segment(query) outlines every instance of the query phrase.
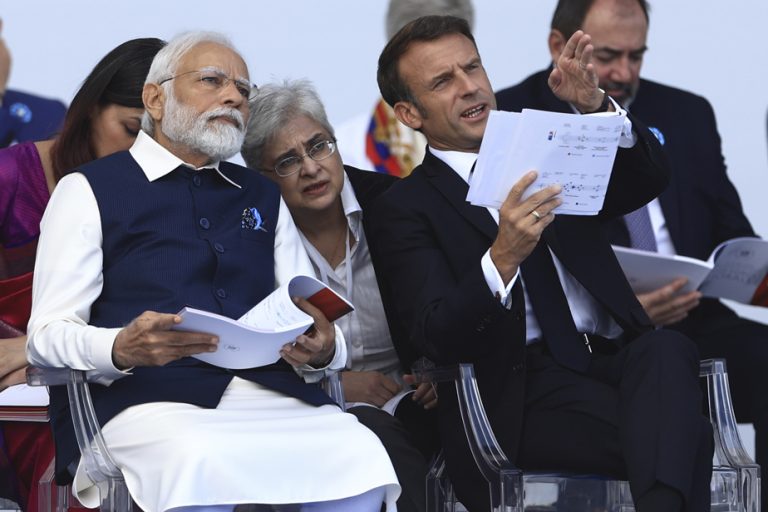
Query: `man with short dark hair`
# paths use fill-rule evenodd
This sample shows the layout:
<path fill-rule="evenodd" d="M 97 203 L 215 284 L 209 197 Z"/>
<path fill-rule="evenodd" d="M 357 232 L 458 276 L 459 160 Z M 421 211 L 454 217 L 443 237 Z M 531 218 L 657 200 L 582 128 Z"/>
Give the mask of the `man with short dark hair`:
<path fill-rule="evenodd" d="M 590 33 L 595 47 L 594 62 L 600 87 L 650 127 L 661 143 L 672 169 L 670 185 L 658 198 L 626 219 L 616 219 L 608 225 L 610 238 L 614 244 L 641 248 L 671 255 L 676 254 L 706 260 L 717 245 L 731 238 L 756 236 L 743 211 L 738 194 L 727 175 L 713 109 L 705 98 L 640 77 L 649 26 L 648 5 L 644 0 L 561 0 L 556 7 L 548 40 L 554 63 L 571 34 L 580 28 Z M 698 344 L 702 358 L 726 358 L 735 411 L 739 421 L 755 423 L 757 463 L 768 464 L 768 396 L 763 390 L 768 389 L 768 326 L 741 318 L 717 299 L 702 297 L 700 292 L 679 293 L 686 280 L 677 279 L 658 289 L 637 296 L 655 325 L 666 326 L 684 333 Z M 542 70 L 513 87 L 497 92 L 499 109 L 516 111 L 526 107 L 571 113 L 572 107 L 551 94 L 545 82 L 550 70 Z M 642 213 L 649 220 L 648 237 L 652 245 L 642 247 L 634 219 Z M 762 504 L 768 508 L 768 479 L 763 478 Z"/>
<path fill-rule="evenodd" d="M 708 511 L 712 448 L 711 426 L 701 414 L 697 351 L 691 341 L 676 332 L 654 330 L 631 290 L 600 227 L 601 222 L 637 208 L 662 191 L 669 177 L 655 137 L 633 119 L 626 118 L 604 207 L 596 217 L 553 215 L 561 201 L 559 184 L 543 188 L 522 200 L 523 191 L 535 182 L 536 172 L 529 172 L 514 185 L 499 211 L 469 205 L 465 199 L 472 170 L 495 98 L 467 22 L 453 17 L 425 16 L 405 26 L 386 46 L 379 59 L 378 86 L 400 121 L 426 135 L 429 149 L 421 166 L 382 195 L 373 217 L 378 259 L 399 320 L 409 327 L 409 345 L 439 363 L 473 362 L 480 391 L 495 433 L 508 457 L 522 469 L 588 472 L 628 478 L 638 511 Z M 548 81 L 554 95 L 575 105 L 578 112 L 616 111 L 626 116 L 597 85 L 590 36 L 578 31 L 568 41 Z M 455 394 L 447 387 L 440 395 L 441 434 L 450 476 L 461 500 L 471 511 L 488 510 L 487 484 L 474 468 L 461 427 Z"/>

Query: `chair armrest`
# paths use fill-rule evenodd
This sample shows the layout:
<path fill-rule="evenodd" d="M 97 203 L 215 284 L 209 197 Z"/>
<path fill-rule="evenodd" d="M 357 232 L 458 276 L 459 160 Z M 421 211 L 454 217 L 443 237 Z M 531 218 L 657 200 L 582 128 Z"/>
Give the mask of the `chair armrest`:
<path fill-rule="evenodd" d="M 28 366 L 26 370 L 26 381 L 29 386 L 50 386 L 65 385 L 69 382 L 71 371 L 69 368 L 47 368 L 31 366 Z"/>
<path fill-rule="evenodd" d="M 87 475 L 95 483 L 105 482 L 110 479 L 122 479 L 122 475 L 107 449 L 93 405 L 85 371 L 63 368 L 46 368 L 29 366 L 26 371 L 27 381 L 30 386 L 59 386 L 66 385 L 71 415 L 82 462 Z"/>

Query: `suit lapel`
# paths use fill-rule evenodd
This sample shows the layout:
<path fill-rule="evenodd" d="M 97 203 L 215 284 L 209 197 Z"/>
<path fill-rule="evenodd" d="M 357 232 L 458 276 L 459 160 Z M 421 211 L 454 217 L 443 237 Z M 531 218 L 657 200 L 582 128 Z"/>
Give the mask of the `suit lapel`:
<path fill-rule="evenodd" d="M 495 239 L 498 231 L 498 226 L 490 214 L 485 208 L 472 205 L 465 200 L 468 190 L 468 185 L 457 173 L 440 159 L 427 152 L 423 164 L 424 171 L 430 184 L 435 187 L 442 196 L 472 225 L 491 240 Z"/>

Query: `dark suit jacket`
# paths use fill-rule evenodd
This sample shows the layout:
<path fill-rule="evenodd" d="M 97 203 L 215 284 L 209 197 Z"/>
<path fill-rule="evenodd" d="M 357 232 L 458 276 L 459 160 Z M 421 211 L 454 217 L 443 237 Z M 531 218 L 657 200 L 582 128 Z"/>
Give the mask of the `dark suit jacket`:
<path fill-rule="evenodd" d="M 379 268 L 379 263 L 375 249 L 378 239 L 372 228 L 373 204 L 379 196 L 389 189 L 392 184 L 400 180 L 397 177 L 382 173 L 358 169 L 354 167 L 345 165 L 344 168 L 357 200 L 363 212 L 362 222 L 382 300 L 390 332 L 395 348 L 404 370 L 409 370 L 418 356 L 407 343 L 394 341 L 408 336 L 398 319 L 393 307 L 394 302 L 386 298 L 391 291 Z"/>
<path fill-rule="evenodd" d="M 637 96 L 629 107 L 633 115 L 640 119 L 655 132 L 661 141 L 672 171 L 669 187 L 658 197 L 669 233 L 677 254 L 706 260 L 718 244 L 731 238 L 756 235 L 743 212 L 739 197 L 727 174 L 713 110 L 708 100 L 685 91 L 646 80 L 641 80 Z M 532 75 L 520 83 L 497 93 L 498 109 L 513 111 L 529 108 L 566 112 L 571 112 L 570 106 L 555 97 L 546 83 L 551 68 Z M 715 299 L 703 299 L 701 304 L 678 328 L 694 337 L 694 324 L 712 321 L 715 315 L 734 315 L 731 311 Z M 629 246 L 629 236 L 625 223 L 618 219 L 609 225 L 609 237 L 613 244 Z"/>
<path fill-rule="evenodd" d="M 428 152 L 422 164 L 408 177 L 393 185 L 375 204 L 374 228 L 378 266 L 391 292 L 386 297 L 399 320 L 408 327 L 408 338 L 394 340 L 440 363 L 470 362 L 474 364 L 483 401 L 491 423 L 507 455 L 514 461 L 521 429 L 525 378 L 525 307 L 520 281 L 513 288 L 511 309 L 505 309 L 488 289 L 481 267 L 481 259 L 496 237 L 497 225 L 485 208 L 475 207 L 465 201 L 468 186 L 450 167 Z M 633 149 L 619 150 L 603 211 L 596 217 L 558 216 L 545 231 L 545 238 L 564 266 L 611 314 L 626 331 L 630 338 L 650 328 L 650 323 L 627 283 L 604 234 L 603 220 L 634 210 L 658 194 L 667 185 L 668 171 L 656 139 L 638 123 L 639 140 Z M 477 486 L 482 480 L 474 469 L 463 433 L 454 392 L 447 387 L 441 390 L 439 411 L 441 436 L 452 479 L 461 493 L 461 484 Z"/>

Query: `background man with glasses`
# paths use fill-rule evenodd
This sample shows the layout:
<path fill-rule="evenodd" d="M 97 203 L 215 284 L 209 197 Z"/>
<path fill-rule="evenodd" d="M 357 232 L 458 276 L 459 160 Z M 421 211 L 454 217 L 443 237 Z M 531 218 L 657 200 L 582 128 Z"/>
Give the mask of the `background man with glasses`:
<path fill-rule="evenodd" d="M 322 376 L 324 368 L 341 368 L 347 358 L 343 338 L 319 311 L 301 299 L 296 304 L 314 317 L 314 328 L 283 347 L 274 365 L 233 371 L 206 364 L 187 356 L 217 350 L 218 339 L 210 334 L 170 330 L 182 320 L 175 313 L 186 305 L 237 318 L 294 275 L 313 272 L 304 259 L 296 228 L 289 215 L 280 215 L 279 189 L 256 172 L 224 161 L 240 150 L 249 114 L 248 100 L 253 91 L 244 61 L 224 37 L 209 33 L 189 33 L 172 40 L 155 58 L 145 83 L 143 130 L 130 150 L 85 165 L 59 183 L 42 222 L 27 351 L 33 365 L 88 369 L 98 383 L 90 386 L 107 445 L 122 470 L 134 501 L 144 510 L 232 510 L 236 504 L 258 503 L 271 504 L 315 503 L 313 510 L 379 511 L 383 501 L 393 505 L 400 489 L 385 450 L 377 438 L 350 415 L 343 414 L 317 386 L 307 383 Z M 77 454 L 64 390 L 54 389 L 51 398 L 59 477 L 64 479 Z M 88 478 L 79 467 L 74 488 L 81 491 Z M 258 215 L 260 223 L 248 222 Z"/>
<path fill-rule="evenodd" d="M 392 412 L 380 409 L 402 392 L 410 389 L 411 379 L 400 363 L 391 338 L 402 334 L 392 322 L 388 325 L 380 292 L 380 278 L 368 247 L 376 241 L 370 232 L 370 204 L 397 179 L 388 175 L 365 171 L 344 165 L 336 147 L 333 128 L 329 123 L 323 105 L 313 87 L 306 80 L 264 85 L 251 103 L 251 114 L 242 154 L 249 167 L 260 170 L 280 187 L 281 194 L 298 228 L 315 276 L 356 304 L 356 312 L 337 321 L 344 334 L 348 355 L 342 379 L 348 410 L 379 436 L 391 458 L 403 491 L 397 503 L 401 512 L 423 512 L 426 506 L 425 483 L 427 463 L 435 448 L 436 433 L 433 413 L 428 411 L 436 405 L 437 398 L 432 387 L 421 384 L 412 396 L 405 396 Z"/>

